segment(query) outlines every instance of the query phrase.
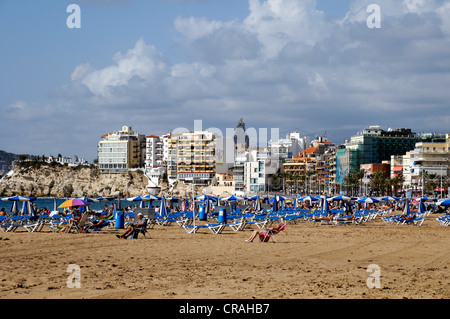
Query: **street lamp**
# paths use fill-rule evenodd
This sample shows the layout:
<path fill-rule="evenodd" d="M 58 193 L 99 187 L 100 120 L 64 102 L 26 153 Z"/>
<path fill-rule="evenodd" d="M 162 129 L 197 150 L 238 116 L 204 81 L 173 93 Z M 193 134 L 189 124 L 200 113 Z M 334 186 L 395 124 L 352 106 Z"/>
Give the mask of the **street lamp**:
<path fill-rule="evenodd" d="M 413 163 L 413 167 L 416 166 L 422 169 L 421 173 L 422 179 L 422 197 L 424 197 L 425 180 L 423 179 L 425 178 L 424 173 L 425 169 L 436 169 L 436 166 L 425 166 L 421 164 L 422 162 L 423 161 L 418 161 Z M 441 199 L 443 195 L 442 179 L 443 175 L 442 169 L 443 171 L 444 164 L 443 166 L 440 162 L 438 166 L 439 167 L 440 173 L 440 185 Z"/>

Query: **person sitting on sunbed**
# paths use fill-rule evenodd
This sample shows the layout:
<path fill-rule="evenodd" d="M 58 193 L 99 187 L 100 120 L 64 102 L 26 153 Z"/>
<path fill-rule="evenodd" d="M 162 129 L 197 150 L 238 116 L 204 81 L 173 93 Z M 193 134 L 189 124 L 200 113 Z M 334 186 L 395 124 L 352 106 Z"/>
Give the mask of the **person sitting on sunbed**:
<path fill-rule="evenodd" d="M 0 216 L 9 216 L 5 210 L 5 208 L 1 208 L 0 212 Z"/>
<path fill-rule="evenodd" d="M 146 218 L 144 218 L 142 213 L 138 213 L 138 221 L 134 223 L 130 224 L 130 225 L 125 232 L 121 235 L 115 235 L 119 238 L 127 239 L 127 238 L 135 232 L 138 231 L 140 226 L 144 225 L 145 221 L 146 223 Z"/>
<path fill-rule="evenodd" d="M 246 241 L 247 242 L 253 242 L 254 239 L 262 232 L 274 233 L 278 231 L 281 227 L 283 225 L 282 223 L 278 223 L 277 225 L 264 230 L 254 230 L 252 234 Z"/>
<path fill-rule="evenodd" d="M 330 216 L 322 217 L 314 218 L 315 223 L 316 222 L 325 221 L 332 221 L 333 219 L 333 215 L 328 215 Z"/>
<path fill-rule="evenodd" d="M 59 230 L 60 233 L 65 233 L 68 228 L 73 226 L 74 224 L 78 224 L 80 221 L 82 217 L 82 215 L 80 214 L 78 209 L 73 209 L 72 214 L 73 218 L 69 219 L 68 223 L 67 224 L 63 229 Z"/>
<path fill-rule="evenodd" d="M 410 221 L 415 219 L 416 218 L 416 214 L 412 214 L 408 215 L 401 215 L 399 218 L 400 221 Z"/>
<path fill-rule="evenodd" d="M 346 217 L 337 218 L 335 221 L 340 222 L 354 221 L 356 218 L 356 216 L 354 215 L 350 215 L 352 216 Z"/>

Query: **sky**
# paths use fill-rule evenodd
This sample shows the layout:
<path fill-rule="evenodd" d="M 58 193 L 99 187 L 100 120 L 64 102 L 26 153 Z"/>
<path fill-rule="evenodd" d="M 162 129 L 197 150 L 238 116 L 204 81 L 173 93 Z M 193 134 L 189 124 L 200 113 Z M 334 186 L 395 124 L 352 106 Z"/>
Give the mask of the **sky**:
<path fill-rule="evenodd" d="M 108 0 L 0 0 L 0 114 L 1 124 L 0 149 L 19 154 L 79 156 L 90 161 L 96 158 L 97 144 L 103 134 L 120 130 L 124 124 L 145 135 L 162 135 L 180 128 L 193 129 L 195 120 L 202 121 L 202 129 L 219 128 L 225 136 L 226 128 L 234 128 L 241 117 L 249 129 L 278 129 L 281 136 L 293 130 L 312 137 L 325 134 L 332 142 L 339 144 L 369 125 L 379 125 L 383 128 L 410 128 L 415 132 L 450 132 L 450 0 Z M 66 10 L 71 3 L 80 7 L 80 28 L 68 28 L 67 20 L 73 12 Z M 375 3 L 380 9 L 380 28 L 369 28 L 367 21 L 379 18 L 366 8 Z"/>

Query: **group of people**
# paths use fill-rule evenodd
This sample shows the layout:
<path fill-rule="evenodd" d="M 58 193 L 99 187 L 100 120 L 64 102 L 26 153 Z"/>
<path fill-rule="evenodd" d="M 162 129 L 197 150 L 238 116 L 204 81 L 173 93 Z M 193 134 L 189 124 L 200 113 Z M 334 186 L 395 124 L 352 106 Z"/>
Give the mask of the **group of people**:
<path fill-rule="evenodd" d="M 65 217 L 70 216 L 72 217 L 68 219 L 68 222 L 63 228 L 58 231 L 61 233 L 65 233 L 69 227 L 76 225 L 80 225 L 83 215 L 86 214 L 90 215 L 94 218 L 89 223 L 90 228 L 102 228 L 108 225 L 108 221 L 113 217 L 113 213 L 111 209 L 106 205 L 104 209 L 101 213 L 97 213 L 91 210 L 87 210 L 81 213 L 79 208 L 73 207 L 69 210 L 66 209 L 61 215 Z"/>

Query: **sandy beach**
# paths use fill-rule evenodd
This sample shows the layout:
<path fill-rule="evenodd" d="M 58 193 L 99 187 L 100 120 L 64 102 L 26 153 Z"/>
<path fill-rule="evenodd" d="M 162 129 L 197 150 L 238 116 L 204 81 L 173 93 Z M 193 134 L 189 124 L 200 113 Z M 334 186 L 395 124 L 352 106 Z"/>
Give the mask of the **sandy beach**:
<path fill-rule="evenodd" d="M 47 227 L 38 233 L 29 233 L 23 230 L 12 233 L 0 233 L 3 238 L 0 242 L 0 298 L 25 299 L 131 299 L 338 299 L 382 299 L 415 298 L 439 299 L 450 297 L 449 263 L 450 253 L 450 228 L 437 224 L 436 215 L 429 215 L 421 226 L 407 225 L 387 225 L 379 219 L 359 225 L 334 226 L 305 223 L 288 225 L 286 231 L 276 236 L 276 243 L 244 242 L 251 235 L 252 229 L 236 232 L 228 227 L 219 235 L 212 234 L 208 229 L 202 229 L 196 234 L 189 234 L 175 224 L 168 226 L 157 225 L 149 231 L 150 238 L 141 237 L 136 240 L 121 240 L 115 236 L 123 231 L 112 228 L 105 231 L 79 234 L 64 234 L 52 233 Z M 380 266 L 380 288 L 369 288 L 367 282 L 369 275 L 367 268 L 372 264 Z M 66 269 L 72 264 L 78 265 L 80 270 L 80 288 L 69 288 L 66 281 L 71 274 Z"/>

